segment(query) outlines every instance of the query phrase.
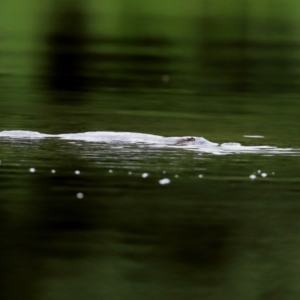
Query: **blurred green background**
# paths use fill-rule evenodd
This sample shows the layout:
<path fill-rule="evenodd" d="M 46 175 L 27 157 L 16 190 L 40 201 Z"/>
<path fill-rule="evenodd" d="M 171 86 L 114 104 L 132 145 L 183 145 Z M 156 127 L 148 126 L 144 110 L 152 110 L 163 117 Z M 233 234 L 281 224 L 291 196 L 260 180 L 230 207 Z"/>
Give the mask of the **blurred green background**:
<path fill-rule="evenodd" d="M 156 1 L 67 1 L 27 2 L 1 1 L 0 48 L 1 120 L 3 129 L 20 129 L 26 117 L 26 129 L 60 133 L 66 131 L 99 130 L 136 131 L 168 135 L 204 135 L 219 140 L 236 138 L 235 134 L 257 132 L 271 137 L 281 129 L 292 140 L 298 130 L 297 116 L 299 108 L 297 97 L 299 90 L 299 41 L 298 6 L 296 1 L 198 1 Z M 81 122 L 78 118 L 79 114 L 90 115 Z M 226 132 L 218 130 L 220 122 L 227 128 Z M 36 115 L 42 115 L 41 124 L 37 125 Z M 53 115 L 61 114 L 57 122 L 53 123 Z M 22 114 L 25 110 L 28 117 L 16 114 L 16 110 Z M 76 116 L 77 121 L 65 121 Z"/>
<path fill-rule="evenodd" d="M 291 155 L 232 154 L 226 156 L 144 146 L 60 141 L 56 139 L 28 140 L 0 139 L 0 295 L 1 299 L 207 299 L 299 299 L 299 165 L 297 150 Z M 238 1 L 178 0 L 36 1 L 0 0 L 0 130 L 25 130 L 46 133 L 65 133 L 93 131 L 127 131 L 172 136 L 202 136 L 214 142 L 240 142 L 246 145 L 271 145 L 282 148 L 299 148 L 299 65 L 300 57 L 299 22 L 300 4 L 294 0 L 250 0 Z M 164 177 L 172 179 L 170 185 L 162 186 L 157 182 Z M 262 135 L 263 139 L 248 138 L 244 135 Z M 249 180 L 250 174 L 256 174 L 257 180 Z M 145 172 L 150 173 L 146 179 L 140 176 Z M 76 197 L 80 191 L 85 199 Z M 75 175 L 75 170 L 81 170 L 80 176 Z M 266 172 L 266 178 L 261 177 L 261 172 Z M 28 172 L 33 166 L 37 172 Z"/>

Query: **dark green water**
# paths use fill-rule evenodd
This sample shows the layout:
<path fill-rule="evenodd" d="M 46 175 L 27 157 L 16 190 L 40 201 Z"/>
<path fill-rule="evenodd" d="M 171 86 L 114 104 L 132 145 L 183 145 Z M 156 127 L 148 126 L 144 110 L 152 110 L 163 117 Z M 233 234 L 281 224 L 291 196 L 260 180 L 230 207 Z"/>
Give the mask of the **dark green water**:
<path fill-rule="evenodd" d="M 36 139 L 0 138 L 0 299 L 146 299 L 299 299 L 300 220 L 299 186 L 300 180 L 299 155 L 299 116 L 300 110 L 298 78 L 299 45 L 294 36 L 296 24 L 272 16 L 266 20 L 265 16 L 244 18 L 224 17 L 209 18 L 203 13 L 194 16 L 128 15 L 128 11 L 110 17 L 90 11 L 83 13 L 72 5 L 52 15 L 39 11 L 35 31 L 25 22 L 23 26 L 6 18 L 7 26 L 2 28 L 0 70 L 0 130 L 22 130 L 53 134 L 95 131 L 127 131 L 169 136 L 202 136 L 217 143 L 238 142 L 248 146 L 263 145 L 295 149 L 294 153 L 264 154 L 255 152 L 220 155 L 178 148 L 154 147 L 143 145 L 60 140 L 56 138 Z M 158 182 L 167 177 L 170 184 L 163 185 Z M 244 135 L 260 135 L 265 138 L 248 138 Z"/>

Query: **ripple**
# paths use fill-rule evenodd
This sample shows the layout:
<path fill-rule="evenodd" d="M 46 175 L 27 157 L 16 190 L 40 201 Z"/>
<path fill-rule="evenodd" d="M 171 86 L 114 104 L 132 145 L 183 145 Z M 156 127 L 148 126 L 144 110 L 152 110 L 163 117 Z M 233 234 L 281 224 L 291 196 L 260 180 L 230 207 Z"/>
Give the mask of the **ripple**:
<path fill-rule="evenodd" d="M 199 153 L 205 153 L 217 155 L 225 155 L 239 153 L 255 153 L 267 155 L 282 154 L 299 156 L 300 152 L 299 149 L 287 148 L 280 148 L 273 146 L 262 145 L 256 146 L 244 146 L 239 143 L 233 142 L 220 144 L 212 142 L 202 137 L 194 137 L 194 141 L 191 143 L 186 143 L 178 145 L 178 141 L 186 140 L 190 140 L 190 138 L 186 136 L 180 137 L 166 137 L 157 135 L 131 132 L 118 132 L 100 131 L 80 133 L 71 133 L 52 135 L 54 134 L 46 134 L 34 131 L 13 130 L 9 131 L 0 131 L 0 138 L 7 138 L 12 140 L 27 139 L 37 139 L 54 138 L 71 141 L 80 141 L 110 144 L 110 150 L 125 152 L 133 151 L 133 149 L 127 149 L 125 145 L 133 145 L 137 146 L 134 151 L 137 152 L 143 151 L 144 147 L 161 149 L 162 148 L 184 149 L 190 151 L 195 151 Z M 255 136 L 246 136 L 250 138 Z"/>

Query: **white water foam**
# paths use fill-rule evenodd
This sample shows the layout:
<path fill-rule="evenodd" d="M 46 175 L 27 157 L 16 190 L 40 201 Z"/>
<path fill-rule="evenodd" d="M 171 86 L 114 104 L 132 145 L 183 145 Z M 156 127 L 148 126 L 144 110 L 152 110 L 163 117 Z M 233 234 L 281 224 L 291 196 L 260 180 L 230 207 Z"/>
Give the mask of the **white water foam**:
<path fill-rule="evenodd" d="M 260 135 L 244 135 L 244 137 L 249 138 L 259 138 L 257 139 L 261 138 L 264 138 L 264 136 Z"/>
<path fill-rule="evenodd" d="M 14 130 L 9 130 L 7 131 L 1 131 L 0 134 L 0 138 L 3 137 L 14 139 L 40 139 L 50 137 L 55 137 L 56 135 L 47 134 L 43 134 L 38 132 L 32 131 Z"/>
<path fill-rule="evenodd" d="M 299 149 L 287 148 L 280 148 L 268 146 L 244 146 L 239 143 L 226 143 L 220 144 L 209 141 L 202 137 L 194 137 L 195 140 L 193 144 L 183 145 L 175 145 L 181 139 L 185 139 L 189 138 L 188 136 L 178 137 L 166 137 L 157 135 L 129 132 L 113 132 L 103 131 L 79 133 L 57 134 L 58 135 L 49 134 L 45 134 L 33 131 L 11 130 L 13 131 L 4 131 L 0 132 L 0 138 L 17 139 L 34 139 L 53 138 L 57 138 L 72 141 L 82 141 L 89 142 L 110 143 L 114 144 L 118 143 L 127 144 L 147 145 L 153 147 L 170 147 L 183 149 L 205 153 L 209 153 L 217 155 L 224 155 L 234 153 L 250 153 L 273 154 L 287 154 L 300 155 Z"/>

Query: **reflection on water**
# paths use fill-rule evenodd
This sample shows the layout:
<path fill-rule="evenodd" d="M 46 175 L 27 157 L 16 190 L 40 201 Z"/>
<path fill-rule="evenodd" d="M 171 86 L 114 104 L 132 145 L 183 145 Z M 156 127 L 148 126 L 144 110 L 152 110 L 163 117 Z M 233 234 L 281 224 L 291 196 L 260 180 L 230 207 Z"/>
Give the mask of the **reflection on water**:
<path fill-rule="evenodd" d="M 86 7 L 78 2 L 75 6 L 73 4 L 57 5 L 50 18 L 52 24 L 45 40 L 47 48 L 44 57 L 46 81 L 48 89 L 63 92 L 74 91 L 73 100 L 77 92 L 89 90 L 108 90 L 153 91 L 188 91 L 204 93 L 226 92 L 245 93 L 293 93 L 298 91 L 298 70 L 299 42 L 296 38 L 295 32 L 298 25 L 280 16 L 265 19 L 249 15 L 246 2 L 240 16 L 222 16 L 215 14 L 212 7 L 206 3 L 197 16 L 188 19 L 160 18 L 156 16 L 139 14 L 122 14 L 110 21 L 117 23 L 119 30 L 111 32 L 105 29 L 104 17 L 100 14 L 94 15 L 97 31 L 93 32 L 88 30 L 92 15 L 88 15 Z M 175 32 L 178 23 L 183 24 L 180 33 Z"/>
<path fill-rule="evenodd" d="M 53 28 L 46 39 L 49 48 L 47 54 L 46 58 L 48 61 L 47 78 L 48 76 L 48 89 L 56 91 L 70 91 L 79 92 L 86 89 L 86 84 L 84 75 L 85 69 L 85 57 L 84 52 L 87 33 L 86 32 L 86 18 L 83 9 L 79 4 L 78 0 L 75 4 L 62 5 L 58 2 L 55 15 L 53 19 Z M 77 98 L 73 98 L 74 101 Z"/>
<path fill-rule="evenodd" d="M 250 37 L 224 39 L 224 36 L 215 36 L 207 33 L 208 37 L 202 37 L 196 42 L 187 40 L 183 43 L 158 36 L 152 37 L 130 37 L 126 39 L 119 37 L 98 37 L 94 38 L 69 35 L 69 32 L 66 36 L 54 35 L 50 45 L 55 52 L 49 57 L 52 65 L 52 88 L 60 90 L 83 89 L 84 79 L 90 89 L 137 89 L 179 90 L 186 89 L 196 92 L 206 93 L 217 92 L 268 92 L 275 93 L 298 92 L 297 58 L 299 54 L 299 44 L 292 41 L 270 40 L 260 41 Z M 211 27 L 224 28 L 223 24 L 231 23 L 231 20 L 225 19 L 219 25 L 219 19 Z"/>
<path fill-rule="evenodd" d="M 299 181 L 300 174 L 293 166 L 294 158 L 283 156 L 264 157 L 258 154 L 233 155 L 229 157 L 208 155 L 204 156 L 178 149 L 158 149 L 129 146 L 126 151 L 115 146 L 82 142 L 73 143 L 57 139 L 35 140 L 2 140 L 0 182 L 2 198 L 1 213 L 1 239 L 6 241 L 1 244 L 1 263 L 6 279 L 3 283 L 2 294 L 7 298 L 32 298 L 35 294 L 41 299 L 63 299 L 73 297 L 75 285 L 77 299 L 85 299 L 87 294 L 91 296 L 118 299 L 126 293 L 130 298 L 163 299 L 173 296 L 177 299 L 195 298 L 216 299 L 232 299 L 233 295 L 244 295 L 245 285 L 253 290 L 248 299 L 256 299 L 257 294 L 278 292 L 273 283 L 297 276 L 298 241 L 297 194 L 294 183 L 289 180 Z M 278 291 L 284 295 L 293 289 L 293 284 L 291 280 Z M 159 184 L 164 177 L 171 181 L 165 185 Z M 252 181 L 248 176 L 255 172 L 257 179 Z M 263 285 L 257 288 L 257 281 L 264 281 Z M 12 289 L 12 284 L 18 284 L 19 289 Z"/>
<path fill-rule="evenodd" d="M 295 42 L 293 35 L 293 26 L 287 21 L 280 19 L 268 22 L 261 20 L 251 19 L 244 15 L 239 18 L 227 19 L 217 18 L 212 16 L 200 19 L 199 23 L 202 27 L 199 43 L 199 68 L 198 73 L 201 79 L 203 90 L 213 91 L 217 90 L 241 92 L 270 92 L 275 93 L 288 92 L 290 93 L 298 91 L 298 69 L 295 64 L 299 53 L 299 41 Z"/>

